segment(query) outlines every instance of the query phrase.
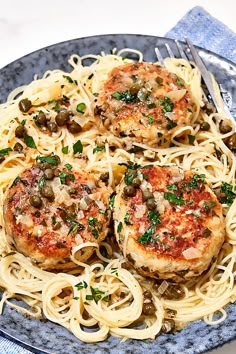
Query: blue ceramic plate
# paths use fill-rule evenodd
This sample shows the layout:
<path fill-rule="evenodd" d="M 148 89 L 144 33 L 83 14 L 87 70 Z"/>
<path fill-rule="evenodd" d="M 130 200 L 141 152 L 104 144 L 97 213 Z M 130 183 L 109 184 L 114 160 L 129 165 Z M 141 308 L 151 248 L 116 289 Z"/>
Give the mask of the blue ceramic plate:
<path fill-rule="evenodd" d="M 95 344 L 83 343 L 65 329 L 51 322 L 44 323 L 34 320 L 30 320 L 6 306 L 3 314 L 0 318 L 0 327 L 4 331 L 3 336 L 13 336 L 15 341 L 24 341 L 23 346 L 27 347 L 36 353 L 77 354 L 89 354 L 93 353 L 100 354 L 108 353 L 113 354 L 130 354 L 134 353 L 143 354 L 147 352 L 154 354 L 193 354 L 202 353 L 222 345 L 227 342 L 236 338 L 236 309 L 235 304 L 227 307 L 228 316 L 224 323 L 210 327 L 202 321 L 197 321 L 191 324 L 179 333 L 159 336 L 155 341 L 143 341 L 129 340 L 121 344 L 119 339 L 112 337 L 103 342 Z M 67 62 L 72 52 L 82 55 L 91 53 L 98 54 L 102 51 L 109 53 L 112 48 L 133 48 L 141 50 L 144 54 L 144 61 L 156 61 L 154 48 L 158 45 L 163 55 L 168 56 L 164 45 L 167 41 L 177 56 L 174 40 L 151 36 L 118 34 L 116 35 L 103 35 L 77 39 L 53 45 L 34 52 L 8 65 L 0 70 L 0 103 L 4 102 L 11 90 L 20 85 L 31 82 L 35 74 L 41 76 L 46 70 L 59 68 L 68 71 L 72 70 Z M 211 52 L 201 49 L 200 53 L 209 69 L 215 76 L 220 85 L 232 113 L 236 118 L 236 65 Z"/>

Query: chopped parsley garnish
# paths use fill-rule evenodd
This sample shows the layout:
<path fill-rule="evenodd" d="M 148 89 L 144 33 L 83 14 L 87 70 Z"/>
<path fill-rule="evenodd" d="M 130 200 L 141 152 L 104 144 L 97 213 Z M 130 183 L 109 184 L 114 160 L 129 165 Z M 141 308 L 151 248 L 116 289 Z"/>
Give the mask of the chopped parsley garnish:
<path fill-rule="evenodd" d="M 11 188 L 16 185 L 17 185 L 17 183 L 21 181 L 21 178 L 20 177 L 16 177 L 10 187 Z"/>
<path fill-rule="evenodd" d="M 118 278 L 118 269 L 116 268 L 111 268 L 111 274 L 115 274 Z"/>
<path fill-rule="evenodd" d="M 21 121 L 21 125 L 24 126 L 26 123 L 26 119 L 25 119 Z"/>
<path fill-rule="evenodd" d="M 56 218 L 54 214 L 51 218 L 53 226 L 54 225 L 56 224 Z"/>
<path fill-rule="evenodd" d="M 62 148 L 62 153 L 64 154 L 68 154 L 69 150 L 69 146 L 66 146 Z"/>
<path fill-rule="evenodd" d="M 9 154 L 10 151 L 12 151 L 12 148 L 8 147 L 9 148 L 5 148 L 1 150 L 0 151 L 0 156 L 3 157 Z"/>
<path fill-rule="evenodd" d="M 192 145 L 193 145 L 193 144 L 195 140 L 195 136 L 194 136 L 190 134 L 188 136 L 189 144 Z"/>
<path fill-rule="evenodd" d="M 131 225 L 130 218 L 130 216 L 128 212 L 127 211 L 124 218 L 124 222 L 128 225 Z"/>
<path fill-rule="evenodd" d="M 95 226 L 98 219 L 95 217 L 90 216 L 88 219 L 88 224 L 91 226 Z"/>
<path fill-rule="evenodd" d="M 37 156 L 36 159 L 36 161 L 40 161 L 42 163 L 47 163 L 53 166 L 57 166 L 59 163 L 59 159 L 55 156 Z"/>
<path fill-rule="evenodd" d="M 86 108 L 86 104 L 82 102 L 83 103 L 79 103 L 76 108 L 76 111 L 80 113 L 84 114 L 84 112 Z"/>
<path fill-rule="evenodd" d="M 184 82 L 176 75 L 176 83 L 180 86 L 184 86 Z"/>
<path fill-rule="evenodd" d="M 155 231 L 155 226 L 153 225 L 149 227 L 144 233 L 144 234 L 138 237 L 137 242 L 142 243 L 140 244 L 145 244 L 149 243 L 152 239 L 152 236 L 150 235 L 153 235 Z"/>
<path fill-rule="evenodd" d="M 63 99 L 65 102 L 69 102 L 69 97 L 68 97 L 65 95 L 63 95 Z"/>
<path fill-rule="evenodd" d="M 151 108 L 149 109 L 154 108 L 156 107 L 156 104 L 153 102 L 152 102 L 148 104 L 148 108 Z"/>
<path fill-rule="evenodd" d="M 204 205 L 205 209 L 209 210 L 213 207 L 216 206 L 216 202 L 212 200 L 207 200 L 209 201 L 204 201 Z"/>
<path fill-rule="evenodd" d="M 67 185 L 66 181 L 67 173 L 63 172 L 60 172 L 59 175 L 59 177 L 61 184 L 66 185 Z"/>
<path fill-rule="evenodd" d="M 133 174 L 125 173 L 124 181 L 126 184 L 127 185 L 131 185 L 133 181 L 133 180 L 135 177 L 135 175 Z"/>
<path fill-rule="evenodd" d="M 93 150 L 93 154 L 95 154 L 97 152 L 101 151 L 105 149 L 105 146 L 103 145 L 99 145 L 101 146 L 97 145 Z"/>
<path fill-rule="evenodd" d="M 117 92 L 119 91 L 112 93 L 111 96 L 117 100 L 120 100 L 125 102 L 126 103 L 134 102 L 137 98 L 137 96 L 135 95 L 133 95 L 128 91 Z"/>
<path fill-rule="evenodd" d="M 152 116 L 148 114 L 142 113 L 142 115 L 148 118 L 148 124 L 151 124 L 155 122 L 155 120 Z"/>
<path fill-rule="evenodd" d="M 164 198 L 170 202 L 170 203 L 178 205 L 182 205 L 186 204 L 186 201 L 173 193 L 169 192 L 164 192 Z"/>
<path fill-rule="evenodd" d="M 93 96 L 98 97 L 99 95 L 99 93 L 95 93 L 97 92 L 93 93 Z"/>
<path fill-rule="evenodd" d="M 73 146 L 73 153 L 75 154 L 79 152 L 80 153 L 84 152 L 83 151 L 83 146 L 80 140 L 78 140 Z"/>
<path fill-rule="evenodd" d="M 70 220 L 70 226 L 69 230 L 67 234 L 67 237 L 71 232 L 73 233 L 77 233 L 77 232 L 85 229 L 84 225 L 80 223 L 79 222 L 74 220 Z"/>
<path fill-rule="evenodd" d="M 177 123 L 172 121 L 173 120 L 168 119 L 167 124 L 167 129 L 170 130 L 177 126 Z"/>
<path fill-rule="evenodd" d="M 46 177 L 42 176 L 39 181 L 38 186 L 39 191 L 41 192 L 42 189 L 46 182 L 45 178 Z"/>
<path fill-rule="evenodd" d="M 67 185 L 67 178 L 71 181 L 73 182 L 75 180 L 75 176 L 73 174 L 69 174 L 65 172 L 60 172 L 59 175 L 59 177 L 61 184 L 66 185 Z"/>
<path fill-rule="evenodd" d="M 177 186 L 173 184 L 174 185 L 168 185 L 166 186 L 168 190 L 170 190 L 174 191 L 178 190 L 178 187 Z"/>
<path fill-rule="evenodd" d="M 36 149 L 37 148 L 35 143 L 33 137 L 26 134 L 24 136 L 24 141 L 27 147 L 34 148 Z"/>
<path fill-rule="evenodd" d="M 92 78 L 94 75 L 92 72 L 88 77 L 89 80 L 92 79 Z"/>
<path fill-rule="evenodd" d="M 121 166 L 126 166 L 128 170 L 137 170 L 140 166 L 139 164 L 129 161 L 127 163 L 123 162 L 118 164 Z"/>
<path fill-rule="evenodd" d="M 108 302 L 109 300 L 109 295 L 108 295 L 104 297 L 102 297 L 103 293 L 104 295 L 105 293 L 97 288 L 90 287 L 91 291 L 92 294 L 90 295 L 86 295 L 86 300 L 95 300 L 96 302 L 102 299 L 104 301 Z"/>
<path fill-rule="evenodd" d="M 234 192 L 233 191 L 233 186 L 230 184 L 226 182 L 222 182 L 222 185 L 220 191 L 225 194 L 225 202 L 227 205 L 231 205 L 233 202 L 236 196 L 236 193 Z"/>
<path fill-rule="evenodd" d="M 75 285 L 75 287 L 79 290 L 80 290 L 84 288 L 85 290 L 88 286 L 88 284 L 84 281 L 82 281 Z"/>
<path fill-rule="evenodd" d="M 99 234 L 97 230 L 95 229 L 93 229 L 92 232 L 92 234 L 96 240 L 99 236 Z"/>
<path fill-rule="evenodd" d="M 64 75 L 63 76 L 69 83 L 73 83 L 74 82 L 72 78 L 70 76 Z"/>
<path fill-rule="evenodd" d="M 115 195 L 115 194 L 111 196 L 109 200 L 109 207 L 112 209 L 114 207 Z"/>
<path fill-rule="evenodd" d="M 161 223 L 160 217 L 160 213 L 157 211 L 149 211 L 148 215 L 148 219 L 152 222 L 153 225 L 156 225 Z"/>
<path fill-rule="evenodd" d="M 117 232 L 120 233 L 123 227 L 122 221 L 121 223 L 120 221 L 117 227 Z"/>
<path fill-rule="evenodd" d="M 162 137 L 163 135 L 163 133 L 159 132 L 157 134 L 158 137 Z"/>
<path fill-rule="evenodd" d="M 72 165 L 68 163 L 64 165 L 66 166 L 65 167 L 69 170 L 73 169 L 72 168 Z"/>
<path fill-rule="evenodd" d="M 169 97 L 166 96 L 165 95 L 163 100 L 158 100 L 158 103 L 161 107 L 162 105 L 162 110 L 164 113 L 171 112 L 172 112 L 173 108 L 174 108 L 174 104 Z"/>
<path fill-rule="evenodd" d="M 190 188 L 197 189 L 199 186 L 199 184 L 197 183 L 201 182 L 205 183 L 204 178 L 206 178 L 206 175 L 204 174 L 194 174 L 192 178 L 192 181 L 190 182 L 182 183 L 181 186 L 183 188 L 188 187 L 186 188 Z"/>

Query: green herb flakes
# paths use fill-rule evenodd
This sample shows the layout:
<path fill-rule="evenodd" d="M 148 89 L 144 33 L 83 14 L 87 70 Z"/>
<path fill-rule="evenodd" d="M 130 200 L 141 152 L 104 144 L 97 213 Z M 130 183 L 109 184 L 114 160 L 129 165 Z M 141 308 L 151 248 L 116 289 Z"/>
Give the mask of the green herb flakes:
<path fill-rule="evenodd" d="M 122 222 L 119 222 L 118 226 L 117 227 L 117 231 L 119 234 L 122 230 L 123 226 Z"/>
<path fill-rule="evenodd" d="M 57 166 L 59 163 L 59 159 L 55 156 L 37 156 L 36 159 L 36 161 L 40 161 L 42 163 L 47 163 L 53 166 Z"/>
<path fill-rule="evenodd" d="M 186 204 L 186 201 L 173 193 L 169 192 L 164 192 L 164 198 L 170 202 L 170 203 L 178 205 L 182 205 Z"/>
<path fill-rule="evenodd" d="M 82 153 L 83 151 L 83 146 L 80 140 L 78 140 L 73 146 L 73 151 L 74 155 L 77 153 Z"/>
<path fill-rule="evenodd" d="M 28 147 L 36 149 L 37 148 L 35 143 L 33 137 L 26 134 L 24 136 L 24 142 L 26 145 Z"/>
<path fill-rule="evenodd" d="M 0 156 L 3 157 L 9 154 L 10 151 L 12 151 L 12 148 L 8 147 L 9 148 L 5 148 L 1 150 L 0 151 Z"/>
<path fill-rule="evenodd" d="M 66 146 L 61 149 L 63 154 L 68 154 L 69 150 L 69 146 Z"/>
<path fill-rule="evenodd" d="M 93 150 L 93 154 L 97 153 L 97 152 L 102 151 L 106 148 L 105 147 L 104 145 L 99 145 L 101 146 L 97 145 Z"/>

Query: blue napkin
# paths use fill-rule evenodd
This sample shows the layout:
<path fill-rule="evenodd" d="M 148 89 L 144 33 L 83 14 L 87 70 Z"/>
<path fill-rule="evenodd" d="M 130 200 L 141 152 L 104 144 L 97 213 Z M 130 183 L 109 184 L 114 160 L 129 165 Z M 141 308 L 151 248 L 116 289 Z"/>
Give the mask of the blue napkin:
<path fill-rule="evenodd" d="M 206 10 L 201 7 L 197 6 L 190 10 L 170 31 L 166 33 L 166 37 L 174 39 L 184 40 L 184 37 L 188 37 L 194 44 L 218 54 L 225 58 L 230 60 L 236 63 L 236 34 L 224 24 L 215 18 L 210 15 Z"/>
<path fill-rule="evenodd" d="M 187 37 L 196 45 L 212 51 L 236 63 L 236 34 L 221 22 L 212 16 L 201 7 L 197 6 L 190 10 L 166 35 L 166 37 L 182 40 Z M 30 351 L 0 336 L 0 354 L 33 354 Z"/>

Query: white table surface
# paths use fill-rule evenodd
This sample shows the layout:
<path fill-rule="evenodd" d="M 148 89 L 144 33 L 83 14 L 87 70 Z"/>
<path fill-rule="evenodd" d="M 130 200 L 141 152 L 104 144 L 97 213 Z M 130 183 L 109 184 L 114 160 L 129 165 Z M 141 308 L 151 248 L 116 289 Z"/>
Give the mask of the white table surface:
<path fill-rule="evenodd" d="M 232 0 L 140 0 L 46 0 L 0 0 L 0 68 L 14 60 L 26 54 L 45 46 L 66 40 L 91 35 L 100 34 L 123 33 L 132 33 L 162 36 L 175 25 L 180 18 L 189 10 L 193 7 L 198 5 L 204 7 L 209 13 L 223 22 L 236 33 L 236 22 L 235 17 L 236 3 Z M 236 354 L 236 341 L 209 353 L 210 354 Z"/>

